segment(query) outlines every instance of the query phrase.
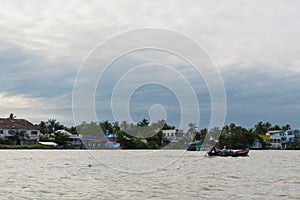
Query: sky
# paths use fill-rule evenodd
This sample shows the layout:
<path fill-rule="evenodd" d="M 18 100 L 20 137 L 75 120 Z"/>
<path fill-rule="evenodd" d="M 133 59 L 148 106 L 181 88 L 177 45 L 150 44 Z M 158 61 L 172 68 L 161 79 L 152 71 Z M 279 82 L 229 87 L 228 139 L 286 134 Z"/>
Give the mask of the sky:
<path fill-rule="evenodd" d="M 211 120 L 215 116 L 212 112 L 217 105 L 226 106 L 225 124 L 233 123 L 250 128 L 260 121 L 282 125 L 289 124 L 294 128 L 300 128 L 300 15 L 299 11 L 300 5 L 299 0 L 257 0 L 249 1 L 231 0 L 225 1 L 217 0 L 185 1 L 181 0 L 165 1 L 110 1 L 94 0 L 46 1 L 31 0 L 25 1 L 17 0 L 13 1 L 0 0 L 0 117 L 8 117 L 11 112 L 19 118 L 24 118 L 36 123 L 52 118 L 69 127 L 83 121 L 100 120 L 119 121 L 131 119 L 136 122 L 144 118 L 154 121 L 165 117 L 169 123 L 179 126 L 181 122 L 193 121 L 201 128 L 208 127 Z M 176 33 L 174 37 L 157 37 L 157 45 L 165 45 L 171 48 L 177 48 L 178 52 L 164 51 L 160 49 L 143 49 L 120 55 L 106 69 L 102 75 L 98 71 L 100 63 L 108 59 L 124 45 L 133 45 L 153 36 L 146 33 L 145 37 L 117 37 L 135 29 L 144 30 L 148 28 Z M 198 74 L 190 63 L 178 54 L 180 50 L 184 55 L 197 57 L 196 50 L 185 45 L 184 40 L 176 40 L 176 34 L 188 38 L 203 49 L 201 56 L 205 61 L 200 71 L 209 65 L 218 76 L 207 78 L 205 74 L 211 73 L 205 70 Z M 214 90 L 221 85 L 213 85 L 221 79 L 226 99 L 222 99 L 222 89 L 212 100 Z M 93 109 L 85 108 L 93 101 Z M 76 92 L 79 87 L 83 91 Z M 129 112 L 130 118 L 125 118 Z M 77 113 L 76 109 L 82 109 Z"/>

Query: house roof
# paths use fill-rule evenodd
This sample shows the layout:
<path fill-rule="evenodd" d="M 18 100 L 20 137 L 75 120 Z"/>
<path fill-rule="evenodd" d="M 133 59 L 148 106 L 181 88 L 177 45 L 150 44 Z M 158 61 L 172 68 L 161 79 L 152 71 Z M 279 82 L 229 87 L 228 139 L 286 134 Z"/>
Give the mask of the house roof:
<path fill-rule="evenodd" d="M 24 119 L 16 119 L 4 118 L 0 118 L 0 128 L 3 129 L 38 129 L 37 127 L 30 122 Z"/>
<path fill-rule="evenodd" d="M 71 138 L 79 138 L 79 136 L 71 133 L 65 130 L 58 130 L 54 132 L 56 133 L 60 132 L 63 133 L 65 135 L 69 136 Z"/>

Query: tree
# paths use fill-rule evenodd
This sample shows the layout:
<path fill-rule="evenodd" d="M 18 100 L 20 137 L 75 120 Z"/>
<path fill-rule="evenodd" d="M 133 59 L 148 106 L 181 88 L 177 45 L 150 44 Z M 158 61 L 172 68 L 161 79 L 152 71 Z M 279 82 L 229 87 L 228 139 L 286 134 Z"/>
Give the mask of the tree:
<path fill-rule="evenodd" d="M 259 122 L 255 125 L 254 131 L 259 135 L 265 135 L 270 129 L 272 125 L 268 122 L 264 123 L 261 121 Z"/>
<path fill-rule="evenodd" d="M 115 134 L 119 132 L 121 129 L 121 128 L 118 121 L 117 121 L 113 123 L 113 133 L 115 133 Z"/>
<path fill-rule="evenodd" d="M 46 122 L 42 121 L 37 125 L 41 133 L 48 133 L 49 131 L 48 130 L 48 126 Z"/>
<path fill-rule="evenodd" d="M 284 125 L 286 126 L 282 126 L 282 130 L 285 130 L 286 131 L 291 129 L 291 125 L 289 124 Z"/>
<path fill-rule="evenodd" d="M 136 125 L 143 127 L 144 127 L 149 125 L 149 121 L 148 120 L 144 118 L 144 119 Z"/>
<path fill-rule="evenodd" d="M 65 129 L 69 132 L 73 134 L 78 135 L 76 127 L 72 126 L 69 128 L 65 127 Z"/>
<path fill-rule="evenodd" d="M 175 128 L 176 127 L 168 124 L 167 123 L 165 120 L 161 120 L 157 122 L 160 124 L 162 124 L 162 130 L 174 130 Z"/>
<path fill-rule="evenodd" d="M 56 119 L 47 119 L 49 120 L 45 123 L 47 123 L 48 133 L 49 133 L 53 132 L 57 130 L 64 129 L 65 127 L 59 123 Z"/>
<path fill-rule="evenodd" d="M 186 135 L 187 139 L 189 139 L 189 138 L 193 140 L 196 135 L 197 124 L 193 122 L 190 122 L 188 126 L 189 126 L 189 128 Z"/>
<path fill-rule="evenodd" d="M 99 124 L 101 128 L 105 135 L 106 133 L 107 130 L 109 134 L 112 134 L 113 132 L 113 127 L 111 123 L 107 120 L 105 121 L 104 121 Z"/>
<path fill-rule="evenodd" d="M 196 136 L 194 137 L 194 141 L 200 141 L 202 144 L 207 133 L 208 132 L 206 128 L 205 128 L 203 129 L 202 129 L 198 132 L 196 132 Z"/>
<path fill-rule="evenodd" d="M 63 146 L 64 148 L 68 148 L 70 145 L 70 137 L 61 132 L 56 132 L 54 138 L 54 142 L 58 144 L 59 145 Z"/>
<path fill-rule="evenodd" d="M 59 122 L 55 119 L 48 119 L 48 121 L 47 122 L 43 121 L 42 121 L 37 125 L 39 129 L 41 132 L 42 133 L 46 134 L 50 134 L 56 131 L 56 130 L 67 129 L 66 127 L 60 124 L 60 122 Z M 75 127 L 72 128 L 72 134 L 74 131 Z"/>
<path fill-rule="evenodd" d="M 16 145 L 20 145 L 21 144 L 21 140 L 23 140 L 25 136 L 24 132 L 17 131 L 15 132 L 14 133 L 12 137 L 13 143 L 15 142 Z"/>
<path fill-rule="evenodd" d="M 272 128 L 271 126 L 269 130 L 282 130 L 282 128 L 278 125 L 274 125 Z"/>
<path fill-rule="evenodd" d="M 232 123 L 232 124 L 224 126 L 220 137 L 219 138 L 219 144 L 218 146 L 222 148 L 224 146 L 228 146 L 226 147 L 234 149 L 241 148 L 249 148 L 253 143 L 256 137 L 256 135 L 253 131 L 249 130 L 246 129 L 240 126 L 236 126 L 236 125 Z"/>

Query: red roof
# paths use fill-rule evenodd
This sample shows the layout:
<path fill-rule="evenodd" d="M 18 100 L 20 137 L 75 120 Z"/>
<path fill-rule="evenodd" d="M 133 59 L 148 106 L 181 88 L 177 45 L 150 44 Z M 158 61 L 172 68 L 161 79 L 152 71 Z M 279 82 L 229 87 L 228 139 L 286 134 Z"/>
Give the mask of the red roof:
<path fill-rule="evenodd" d="M 37 127 L 30 122 L 24 119 L 16 119 L 4 118 L 0 118 L 0 128 L 3 129 L 38 129 Z"/>

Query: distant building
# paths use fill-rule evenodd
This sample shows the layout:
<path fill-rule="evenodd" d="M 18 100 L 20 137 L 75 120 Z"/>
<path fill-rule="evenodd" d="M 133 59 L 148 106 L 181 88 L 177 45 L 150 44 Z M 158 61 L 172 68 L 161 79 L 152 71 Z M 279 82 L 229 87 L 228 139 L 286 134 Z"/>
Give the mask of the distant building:
<path fill-rule="evenodd" d="M 250 147 L 252 149 L 262 149 L 263 147 L 262 143 L 259 139 L 255 139 L 253 143 Z"/>
<path fill-rule="evenodd" d="M 285 131 L 281 130 L 276 130 L 272 131 L 269 131 L 265 134 L 270 136 L 270 148 L 272 148 L 281 149 L 282 147 L 282 138 L 284 134 Z"/>
<path fill-rule="evenodd" d="M 4 140 L 8 140 L 9 143 L 14 145 L 17 144 L 34 144 L 38 142 L 39 140 L 40 134 L 40 130 L 34 125 L 30 122 L 24 119 L 23 119 L 22 119 L 0 118 L 0 137 Z"/>
<path fill-rule="evenodd" d="M 269 136 L 269 140 L 267 141 L 270 145 L 270 148 L 277 148 L 284 149 L 291 148 L 291 143 L 293 143 L 295 141 L 299 141 L 299 130 L 298 129 L 292 130 L 286 131 L 282 130 L 268 131 L 266 134 L 265 138 Z M 297 145 L 300 146 L 300 144 Z"/>
<path fill-rule="evenodd" d="M 300 133 L 299 129 L 293 129 L 295 130 L 291 130 L 287 131 L 287 141 L 289 142 L 289 146 L 287 147 L 292 148 L 290 147 L 295 148 L 300 148 Z M 292 147 L 291 143 L 294 143 L 294 146 Z"/>
<path fill-rule="evenodd" d="M 293 135 L 295 138 L 299 138 L 300 136 L 300 130 L 298 129 L 293 129 L 295 130 L 291 130 L 287 131 L 288 136 L 289 135 Z"/>
<path fill-rule="evenodd" d="M 174 129 L 171 129 L 167 130 L 162 130 L 163 134 L 163 143 L 177 142 L 183 139 L 183 134 L 184 136 L 183 130 Z"/>
<path fill-rule="evenodd" d="M 116 135 L 112 134 L 108 134 L 110 135 L 102 136 L 97 136 L 85 135 L 81 136 L 81 140 L 83 144 L 86 149 L 113 149 L 120 148 L 120 144 L 116 142 Z"/>

